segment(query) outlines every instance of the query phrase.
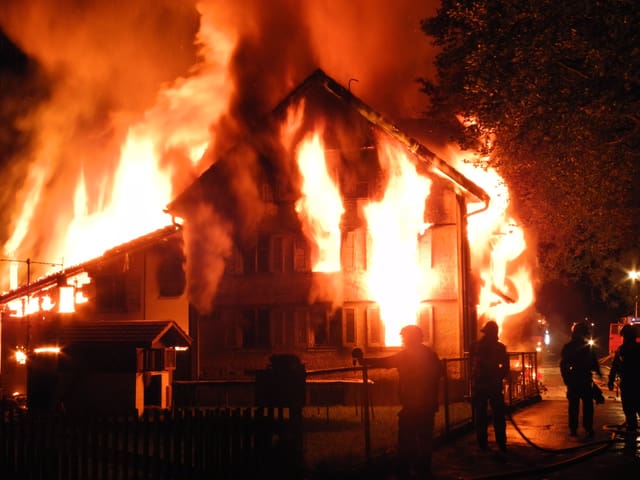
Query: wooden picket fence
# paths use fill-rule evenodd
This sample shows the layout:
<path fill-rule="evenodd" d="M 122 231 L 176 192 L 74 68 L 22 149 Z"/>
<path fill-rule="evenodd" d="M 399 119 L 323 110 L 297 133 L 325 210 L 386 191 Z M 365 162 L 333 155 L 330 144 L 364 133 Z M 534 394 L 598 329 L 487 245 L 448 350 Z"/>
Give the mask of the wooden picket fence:
<path fill-rule="evenodd" d="M 281 410 L 257 408 L 147 412 L 144 416 L 126 415 L 81 418 L 67 415 L 50 415 L 46 416 L 3 414 L 0 424 L 0 463 L 2 467 L 3 478 L 79 480 L 180 479 L 231 479 L 254 478 L 272 475 L 281 478 L 297 478 L 302 461 L 301 436 L 294 417 Z"/>

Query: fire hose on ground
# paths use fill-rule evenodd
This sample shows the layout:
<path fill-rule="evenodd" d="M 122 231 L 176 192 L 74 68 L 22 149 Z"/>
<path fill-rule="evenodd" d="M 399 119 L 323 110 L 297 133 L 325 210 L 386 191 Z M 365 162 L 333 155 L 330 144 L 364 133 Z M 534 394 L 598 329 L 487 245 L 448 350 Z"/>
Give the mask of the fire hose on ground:
<path fill-rule="evenodd" d="M 566 454 L 574 452 L 582 452 L 569 458 L 534 468 L 528 468 L 495 474 L 495 472 L 487 476 L 480 476 L 472 477 L 468 480 L 483 480 L 509 478 L 522 478 L 526 476 L 555 471 L 588 459 L 604 452 L 614 445 L 618 439 L 618 435 L 626 432 L 622 425 L 604 425 L 603 429 L 609 432 L 609 438 L 605 440 L 600 440 L 565 448 L 549 448 L 538 445 L 526 436 L 513 418 L 511 412 L 507 411 L 506 417 L 517 432 L 528 445 L 541 452 L 552 454 Z M 365 427 L 365 447 L 367 460 L 370 461 L 370 442 L 368 429 L 369 425 L 368 410 L 368 394 L 365 394 Z M 354 369 L 361 369 L 363 374 L 363 384 L 368 384 L 367 366 Z M 362 357 L 362 351 L 356 347 L 352 353 L 354 360 Z M 625 442 L 630 441 L 627 436 Z"/>
<path fill-rule="evenodd" d="M 563 454 L 581 451 L 588 448 L 589 450 L 566 459 L 534 468 L 529 468 L 511 471 L 498 474 L 494 473 L 488 476 L 475 476 L 469 480 L 481 480 L 509 478 L 521 478 L 525 476 L 546 473 L 564 468 L 603 453 L 617 442 L 619 434 L 625 434 L 626 432 L 622 425 L 604 425 L 603 429 L 609 432 L 609 438 L 605 440 L 601 440 L 587 443 L 571 447 L 561 448 L 548 448 L 537 445 L 526 436 L 515 421 L 510 412 L 507 412 L 507 418 L 517 432 L 528 445 L 535 449 L 545 453 L 556 454 Z M 630 438 L 626 437 L 623 441 L 628 442 Z"/>
<path fill-rule="evenodd" d="M 505 472 L 504 474 L 474 477 L 470 480 L 479 480 L 499 478 L 515 478 L 527 475 L 532 475 L 554 471 L 581 462 L 604 452 L 614 445 L 619 440 L 621 435 L 625 445 L 631 445 L 634 450 L 639 440 L 635 435 L 630 435 L 624 427 L 624 424 L 620 425 L 604 425 L 603 430 L 609 432 L 609 439 L 591 442 L 571 447 L 555 449 L 543 447 L 536 444 L 528 438 L 520 428 L 513 418 L 510 412 L 507 412 L 507 418 L 517 432 L 528 445 L 537 450 L 551 454 L 562 454 L 576 452 L 589 448 L 589 450 L 569 458 L 533 469 L 522 469 L 518 471 Z M 608 359 L 605 358 L 599 362 L 602 364 Z"/>

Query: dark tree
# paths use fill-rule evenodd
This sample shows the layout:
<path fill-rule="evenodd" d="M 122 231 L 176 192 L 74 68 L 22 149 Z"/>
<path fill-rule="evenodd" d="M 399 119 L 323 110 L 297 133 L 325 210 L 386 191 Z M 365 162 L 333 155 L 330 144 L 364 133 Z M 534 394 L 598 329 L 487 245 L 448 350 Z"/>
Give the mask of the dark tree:
<path fill-rule="evenodd" d="M 456 118 L 465 120 L 453 126 L 461 146 L 491 154 L 489 161 L 506 180 L 511 189 L 515 208 L 526 227 L 536 238 L 541 278 L 546 282 L 558 281 L 585 286 L 593 299 L 607 301 L 614 306 L 619 299 L 630 303 L 629 285 L 624 282 L 625 270 L 635 267 L 639 235 L 640 171 L 640 4 L 635 0 L 591 0 L 559 2 L 555 0 L 443 0 L 435 16 L 422 21 L 422 29 L 440 49 L 436 61 L 437 79 L 421 79 L 424 91 L 432 98 L 431 114 L 449 122 Z"/>

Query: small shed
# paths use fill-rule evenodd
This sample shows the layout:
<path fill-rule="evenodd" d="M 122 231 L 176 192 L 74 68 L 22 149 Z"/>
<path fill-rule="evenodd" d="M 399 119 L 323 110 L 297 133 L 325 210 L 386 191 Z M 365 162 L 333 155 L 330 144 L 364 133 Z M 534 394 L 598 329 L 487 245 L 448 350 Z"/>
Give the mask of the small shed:
<path fill-rule="evenodd" d="M 34 347 L 29 353 L 27 383 L 28 407 L 33 410 L 47 412 L 62 410 L 69 413 L 118 413 L 136 411 L 139 415 L 147 408 L 168 409 L 172 406 L 172 390 L 173 374 L 179 356 L 188 349 L 192 339 L 173 321 L 138 320 L 134 321 L 79 321 L 42 325 L 34 335 Z"/>

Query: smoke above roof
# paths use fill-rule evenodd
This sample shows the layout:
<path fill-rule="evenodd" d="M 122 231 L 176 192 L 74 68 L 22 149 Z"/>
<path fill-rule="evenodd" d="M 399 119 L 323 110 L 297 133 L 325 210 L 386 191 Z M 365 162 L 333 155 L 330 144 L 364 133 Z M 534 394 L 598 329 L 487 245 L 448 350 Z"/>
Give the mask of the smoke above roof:
<path fill-rule="evenodd" d="M 378 110 L 394 118 L 420 116 L 427 104 L 414 79 L 431 74 L 433 53 L 429 40 L 420 30 L 420 20 L 436 12 L 437 1 L 331 0 L 320 1 L 286 0 L 191 1 L 179 0 L 99 0 L 87 3 L 70 0 L 5 0 L 0 7 L 0 28 L 37 68 L 19 74 L 37 75 L 43 96 L 27 96 L 22 85 L 14 83 L 0 95 L 0 107 L 22 94 L 27 99 L 20 109 L 14 109 L 7 121 L 26 138 L 2 164 L 4 180 L 10 190 L 0 198 L 5 217 L 0 237 L 5 256 L 59 261 L 60 242 L 77 212 L 73 193 L 80 181 L 85 185 L 87 210 L 98 210 L 109 201 L 110 187 L 117 181 L 116 172 L 123 144 L 134 128 L 138 135 L 150 130 L 161 133 L 155 148 L 163 153 L 159 164 L 171 173 L 173 195 L 179 193 L 245 132 L 315 68 L 321 68 Z M 208 137 L 208 154 L 194 161 L 192 151 L 185 151 L 184 136 Z M 198 121 L 199 132 L 185 127 Z M 13 141 L 0 135 L 2 144 Z"/>

